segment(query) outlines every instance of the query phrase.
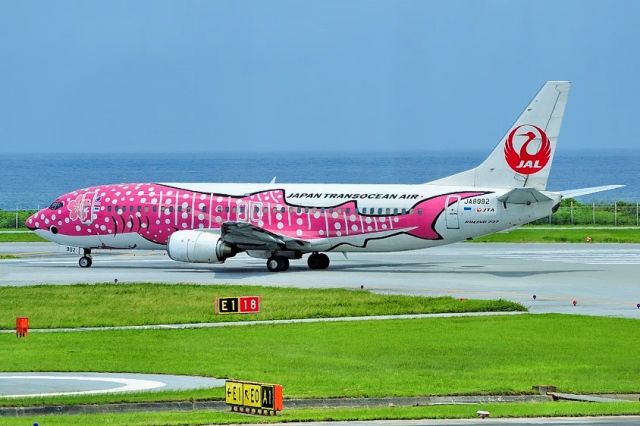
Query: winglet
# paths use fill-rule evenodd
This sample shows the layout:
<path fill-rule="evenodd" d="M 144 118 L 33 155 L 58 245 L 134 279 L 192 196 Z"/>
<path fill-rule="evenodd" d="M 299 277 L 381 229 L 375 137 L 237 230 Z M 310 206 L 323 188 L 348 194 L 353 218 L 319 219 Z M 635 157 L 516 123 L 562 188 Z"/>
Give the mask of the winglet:
<path fill-rule="evenodd" d="M 270 184 L 272 184 L 276 183 L 276 176 L 274 176 L 270 182 Z"/>

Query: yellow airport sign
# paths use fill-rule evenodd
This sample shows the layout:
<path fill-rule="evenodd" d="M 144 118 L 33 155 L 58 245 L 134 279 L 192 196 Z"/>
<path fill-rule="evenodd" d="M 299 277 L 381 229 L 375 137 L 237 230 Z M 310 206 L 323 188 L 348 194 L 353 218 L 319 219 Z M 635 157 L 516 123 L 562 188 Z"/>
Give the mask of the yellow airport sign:
<path fill-rule="evenodd" d="M 233 380 L 227 380 L 225 383 L 225 402 L 232 407 L 232 411 L 240 411 L 265 414 L 265 412 L 272 414 L 283 409 L 283 394 L 281 385 L 273 384 L 266 384 Z"/>

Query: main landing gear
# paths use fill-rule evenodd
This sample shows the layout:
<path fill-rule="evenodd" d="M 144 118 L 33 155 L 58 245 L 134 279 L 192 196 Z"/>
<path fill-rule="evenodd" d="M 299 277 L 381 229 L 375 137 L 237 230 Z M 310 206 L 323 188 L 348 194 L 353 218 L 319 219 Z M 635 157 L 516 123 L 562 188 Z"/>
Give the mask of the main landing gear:
<path fill-rule="evenodd" d="M 322 253 L 312 253 L 308 258 L 308 267 L 313 270 L 320 269 L 327 269 L 330 263 L 330 259 L 326 254 Z"/>
<path fill-rule="evenodd" d="M 266 268 L 271 272 L 283 272 L 288 270 L 290 265 L 289 258 L 281 255 L 273 255 L 267 259 Z M 327 269 L 330 263 L 330 259 L 326 254 L 314 252 L 315 253 L 310 254 L 307 262 L 310 269 L 314 270 Z"/>
<path fill-rule="evenodd" d="M 79 259 L 78 263 L 81 268 L 86 268 L 91 267 L 92 263 L 91 250 L 89 249 L 83 249 L 83 256 Z"/>
<path fill-rule="evenodd" d="M 283 272 L 289 269 L 289 259 L 283 256 L 271 256 L 267 261 L 267 269 L 271 272 Z"/>

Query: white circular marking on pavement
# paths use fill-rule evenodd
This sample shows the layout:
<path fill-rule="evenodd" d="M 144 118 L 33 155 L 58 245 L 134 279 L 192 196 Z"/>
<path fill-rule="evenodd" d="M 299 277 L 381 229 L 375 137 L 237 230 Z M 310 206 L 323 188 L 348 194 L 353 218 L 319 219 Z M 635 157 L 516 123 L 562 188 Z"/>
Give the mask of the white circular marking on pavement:
<path fill-rule="evenodd" d="M 98 382 L 108 382 L 121 386 L 116 386 L 112 388 L 82 391 L 58 392 L 35 393 L 12 395 L 3 395 L 3 397 L 10 398 L 45 396 L 79 395 L 124 392 L 143 391 L 165 387 L 165 383 L 159 381 L 135 379 L 119 378 L 86 377 L 78 376 L 54 376 L 42 375 L 32 376 L 16 375 L 14 376 L 0 376 L 0 380 L 46 380 L 69 381 Z"/>

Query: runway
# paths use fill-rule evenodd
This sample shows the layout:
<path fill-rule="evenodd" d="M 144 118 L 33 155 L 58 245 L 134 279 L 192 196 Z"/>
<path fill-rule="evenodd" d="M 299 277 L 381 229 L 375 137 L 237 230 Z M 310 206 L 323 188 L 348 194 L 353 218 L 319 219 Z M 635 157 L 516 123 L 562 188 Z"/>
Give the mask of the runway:
<path fill-rule="evenodd" d="M 569 313 L 640 318 L 640 285 L 637 271 L 640 264 L 640 244 L 545 244 L 463 243 L 412 252 L 349 254 L 349 260 L 337 253 L 331 254 L 331 267 L 325 271 L 310 271 L 305 260 L 292 261 L 290 270 L 283 273 L 266 272 L 264 261 L 241 254 L 221 265 L 197 265 L 174 262 L 163 252 L 123 251 L 94 251 L 93 267 L 81 270 L 77 265 L 77 257 L 64 254 L 61 247 L 47 243 L 0 243 L 0 254 L 19 254 L 19 259 L 0 260 L 0 285 L 31 285 L 41 283 L 113 282 L 116 278 L 119 283 L 152 282 L 288 286 L 326 288 L 364 288 L 378 292 L 433 296 L 448 295 L 459 298 L 507 299 L 522 303 L 535 313 Z"/>

